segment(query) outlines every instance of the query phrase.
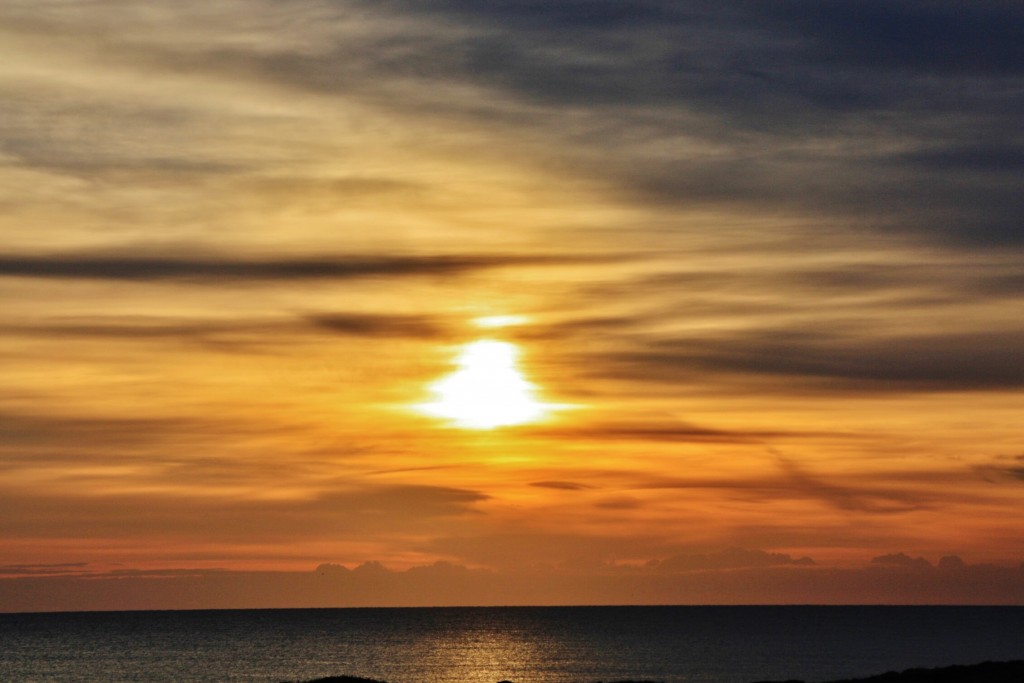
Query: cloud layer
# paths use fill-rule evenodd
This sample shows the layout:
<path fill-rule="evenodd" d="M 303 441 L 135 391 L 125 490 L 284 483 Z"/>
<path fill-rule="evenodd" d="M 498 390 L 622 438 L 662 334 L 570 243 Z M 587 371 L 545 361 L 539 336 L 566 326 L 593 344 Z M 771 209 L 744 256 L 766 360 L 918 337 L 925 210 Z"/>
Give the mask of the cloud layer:
<path fill-rule="evenodd" d="M 1024 278 L 1023 8 L 1009 0 L 967 5 L 949 0 L 614 1 L 410 0 L 158 0 L 116 9 L 104 1 L 41 0 L 0 6 L 0 38 L 11 47 L 0 69 L 0 508 L 0 541 L 5 547 L 7 605 L 52 607 L 84 587 L 141 586 L 144 579 L 194 587 L 216 604 L 214 585 L 232 586 L 231 606 L 280 589 L 282 605 L 327 599 L 319 580 L 355 594 L 378 581 L 392 588 L 365 598 L 397 605 L 426 585 L 441 603 L 456 599 L 444 582 L 472 587 L 472 601 L 691 601 L 1020 601 L 1016 566 L 1024 556 L 1020 433 Z M 544 422 L 486 432 L 460 429 L 421 411 L 467 345 L 484 339 L 515 344 L 521 378 L 551 411 Z"/>

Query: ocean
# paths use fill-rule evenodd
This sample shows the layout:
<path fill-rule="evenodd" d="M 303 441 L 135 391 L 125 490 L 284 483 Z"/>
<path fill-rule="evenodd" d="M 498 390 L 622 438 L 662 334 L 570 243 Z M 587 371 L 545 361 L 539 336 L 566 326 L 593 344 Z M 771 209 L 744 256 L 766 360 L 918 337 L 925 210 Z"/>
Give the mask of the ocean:
<path fill-rule="evenodd" d="M 7 682 L 252 682 L 271 683 L 337 675 L 363 676 L 395 683 L 583 683 L 642 679 L 672 683 L 747 683 L 798 678 L 811 682 L 865 676 L 887 671 L 1024 658 L 1024 607 L 871 607 L 835 606 L 649 607 L 611 607 L 331 609 L 0 614 L 0 680 Z"/>

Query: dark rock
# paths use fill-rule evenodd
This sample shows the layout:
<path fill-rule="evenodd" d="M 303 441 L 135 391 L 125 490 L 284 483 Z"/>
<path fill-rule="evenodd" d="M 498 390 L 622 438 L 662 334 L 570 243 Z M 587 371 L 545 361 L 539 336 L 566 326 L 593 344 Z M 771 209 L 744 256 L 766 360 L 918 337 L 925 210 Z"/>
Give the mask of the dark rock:
<path fill-rule="evenodd" d="M 891 672 L 860 679 L 845 679 L 831 683 L 1020 683 L 1024 682 L 1024 661 L 1012 661 L 1008 662 L 988 662 L 967 666 L 955 666 L 931 669 L 911 669 L 900 672 Z M 787 681 L 784 683 L 803 683 L 799 681 Z"/>
<path fill-rule="evenodd" d="M 860 679 L 845 679 L 831 683 L 1024 683 L 1024 660 L 1005 662 L 989 662 L 968 666 L 955 666 L 932 669 L 911 669 L 900 672 L 891 672 Z M 334 676 L 303 682 L 307 683 L 384 683 L 378 680 L 351 676 Z M 623 680 L 608 683 L 657 683 L 652 681 L 642 681 Z M 805 683 L 799 680 L 791 679 L 775 683 Z M 497 683 L 513 683 L 509 681 L 500 681 Z"/>

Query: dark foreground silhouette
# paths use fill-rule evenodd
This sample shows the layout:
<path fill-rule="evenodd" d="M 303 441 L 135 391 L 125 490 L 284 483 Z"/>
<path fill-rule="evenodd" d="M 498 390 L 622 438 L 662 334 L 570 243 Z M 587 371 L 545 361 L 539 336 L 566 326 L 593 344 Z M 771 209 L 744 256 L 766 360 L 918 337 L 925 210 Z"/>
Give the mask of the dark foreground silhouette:
<path fill-rule="evenodd" d="M 846 679 L 831 683 L 1024 683 L 1024 661 L 1012 661 L 1010 662 L 988 662 L 967 666 L 955 666 L 931 669 L 911 669 L 900 672 L 891 672 L 860 679 Z M 805 683 L 796 680 L 783 683 Z"/>
<path fill-rule="evenodd" d="M 367 678 L 348 676 L 333 676 L 328 677 L 299 682 L 292 682 L 286 681 L 281 683 L 384 683 L 386 682 Z M 638 681 L 625 680 L 621 681 L 616 681 L 613 683 L 659 683 L 652 681 Z M 510 681 L 500 681 L 496 683 L 514 683 Z M 595 683 L 605 683 L 600 680 Z"/>
<path fill-rule="evenodd" d="M 955 666 L 932 669 L 911 669 L 900 672 L 890 672 L 866 678 L 835 681 L 830 683 L 1024 683 L 1024 660 L 1007 662 L 988 662 L 967 666 Z M 336 676 L 310 680 L 303 683 L 385 683 L 372 679 L 348 676 Z M 613 683 L 653 683 L 649 681 L 617 681 Z M 777 683 L 806 683 L 794 679 Z M 508 680 L 497 683 L 510 683 Z"/>

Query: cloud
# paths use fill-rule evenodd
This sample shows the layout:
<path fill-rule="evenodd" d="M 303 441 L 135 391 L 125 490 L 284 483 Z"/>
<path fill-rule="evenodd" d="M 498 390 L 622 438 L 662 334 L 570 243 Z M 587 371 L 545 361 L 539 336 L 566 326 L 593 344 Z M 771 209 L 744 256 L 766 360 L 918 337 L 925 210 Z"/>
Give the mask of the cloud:
<path fill-rule="evenodd" d="M 531 483 L 530 486 L 534 487 L 551 489 L 555 490 L 574 491 L 586 490 L 593 487 L 579 483 L 564 481 L 541 481 Z"/>
<path fill-rule="evenodd" d="M 909 164 L 922 168 L 949 171 L 986 172 L 998 173 L 1005 172 L 1019 172 L 1024 169 L 1024 145 L 1010 141 L 980 141 L 973 141 L 946 143 L 936 143 L 931 147 L 919 149 L 908 153 L 899 158 Z"/>
<path fill-rule="evenodd" d="M 794 489 L 812 497 L 817 498 L 840 510 L 878 514 L 892 514 L 908 512 L 928 507 L 936 494 L 926 494 L 910 489 L 897 489 L 887 486 L 847 486 L 827 481 L 823 477 L 813 475 L 794 461 L 777 454 L 778 463 L 790 481 Z"/>
<path fill-rule="evenodd" d="M 972 391 L 1024 387 L 1024 367 L 1018 362 L 1020 332 L 1014 330 L 970 333 L 942 333 L 876 336 L 806 329 L 755 329 L 747 332 L 708 339 L 665 340 L 652 343 L 647 349 L 613 355 L 607 367 L 618 376 L 653 381 L 677 381 L 682 375 L 698 370 L 803 380 L 805 386 L 827 391 Z"/>
<path fill-rule="evenodd" d="M 132 569 L 114 569 L 104 572 L 106 576 L 117 579 L 129 577 L 154 578 L 201 577 L 216 577 L 226 575 L 226 570 L 217 568 L 201 569 L 185 569 L 169 568 L 148 570 Z"/>
<path fill-rule="evenodd" d="M 958 141 L 953 149 L 984 150 L 989 143 L 1013 150 L 1020 107 L 1012 94 L 1024 71 L 1021 9 L 1004 2 L 966 8 L 958 3 L 815 1 L 799 0 L 781 3 L 633 2 L 611 7 L 612 3 L 403 2 L 397 4 L 455 27 L 444 44 L 428 44 L 426 58 L 445 51 L 424 78 L 464 81 L 548 108 L 559 131 L 584 168 L 638 199 L 689 208 L 695 203 L 782 210 L 798 215 L 834 216 L 946 243 L 1021 245 L 1019 226 L 1024 210 L 1015 181 L 1017 160 L 1012 151 L 935 154 L 939 142 Z M 642 141 L 661 140 L 658 155 L 645 154 Z"/>
<path fill-rule="evenodd" d="M 89 564 L 84 562 L 68 562 L 66 563 L 36 564 L 12 564 L 0 565 L 0 577 L 8 576 L 12 577 L 33 576 L 62 576 L 82 574 L 89 572 Z"/>
<path fill-rule="evenodd" d="M 979 494 L 960 487 L 971 470 L 955 469 L 944 471 L 889 471 L 883 474 L 859 472 L 826 475 L 814 473 L 793 459 L 781 455 L 770 448 L 778 469 L 777 473 L 751 476 L 683 477 L 652 477 L 638 472 L 630 486 L 642 490 L 719 490 L 729 492 L 730 498 L 755 503 L 777 503 L 788 500 L 808 500 L 817 501 L 839 512 L 886 516 L 933 509 L 955 502 L 979 502 Z M 752 526 L 739 525 L 731 531 L 739 538 L 750 538 L 760 542 L 791 544 L 831 543 L 836 539 L 859 545 L 870 545 L 885 539 L 883 535 L 860 538 L 845 528 L 829 528 L 826 533 L 816 527 L 794 528 L 781 521 L 777 527 L 772 525 Z M 896 530 L 889 529 L 888 534 L 898 534 Z"/>
<path fill-rule="evenodd" d="M 970 306 L 996 298 L 1018 299 L 1024 292 L 1024 269 L 1015 261 L 1000 254 L 978 255 L 979 268 L 965 268 L 955 255 L 915 250 L 897 251 L 879 260 L 865 259 L 855 254 L 825 267 L 799 263 L 804 250 L 798 246 L 779 263 L 750 263 L 739 267 L 723 254 L 707 254 L 707 262 L 697 267 L 689 264 L 651 265 L 650 272 L 624 280 L 597 284 L 581 293 L 600 302 L 627 291 L 637 303 L 668 297 L 673 303 L 660 310 L 643 310 L 614 319 L 614 324 L 600 325 L 600 318 L 592 331 L 604 335 L 627 332 L 636 336 L 672 316 L 743 317 L 756 322 L 761 316 L 777 325 L 782 313 L 792 317 L 796 334 L 807 331 L 796 314 L 814 314 L 817 322 L 828 316 L 829 324 L 842 325 L 844 333 L 866 332 L 861 319 L 878 314 L 879 308 L 909 310 L 922 318 L 957 314 L 953 307 Z M 587 319 L 563 321 L 570 333 L 577 324 L 584 333 L 591 331 Z M 774 327 L 763 331 L 775 335 L 782 331 Z M 855 317 L 858 329 L 851 329 Z"/>
<path fill-rule="evenodd" d="M 113 342 L 159 343 L 174 342 L 201 348 L 205 351 L 254 354 L 279 351 L 282 344 L 293 341 L 297 335 L 310 332 L 313 326 L 290 318 L 236 319 L 215 318 L 193 319 L 146 315 L 138 316 L 97 316 L 86 318 L 59 316 L 40 319 L 36 318 L 0 325 L 0 332 L 12 336 L 16 335 L 49 343 L 57 340 Z"/>
<path fill-rule="evenodd" d="M 560 3 L 445 0 L 289 4 L 291 21 L 282 26 L 273 3 L 230 4 L 213 11 L 185 2 L 151 16 L 140 13 L 64 18 L 8 9 L 6 20 L 75 56 L 76 36 L 88 35 L 95 70 L 131 63 L 136 81 L 156 79 L 179 87 L 183 71 L 208 91 L 225 84 L 270 88 L 273 95 L 358 104 L 387 114 L 445 123 L 527 142 L 542 164 L 554 148 L 561 168 L 598 184 L 604 195 L 632 203 L 663 204 L 674 213 L 699 204 L 816 219 L 859 232 L 911 234 L 941 244 L 1020 247 L 1024 205 L 1019 197 L 1019 83 L 1024 74 L 1020 8 L 1009 2 L 976 3 L 788 0 L 780 3 L 574 0 Z M 219 108 L 166 103 L 132 108 L 80 98 L 39 110 L 17 100 L 4 120 L 17 120 L 13 152 L 27 164 L 175 168 L 196 173 L 240 173 L 268 162 L 245 154 L 214 155 L 216 134 L 234 121 Z M 261 127 L 267 114 L 255 106 L 238 115 Z M 384 184 L 407 181 L 382 174 Z"/>
<path fill-rule="evenodd" d="M 904 567 L 918 569 L 926 569 L 934 567 L 931 563 L 922 557 L 913 558 L 904 553 L 889 554 L 872 558 L 871 563 L 875 565 L 895 567 Z"/>
<path fill-rule="evenodd" d="M 42 538 L 169 539 L 187 537 L 194 542 L 279 543 L 344 535 L 349 542 L 359 539 L 375 539 L 412 532 L 441 533 L 445 521 L 479 513 L 474 506 L 489 497 L 483 493 L 462 489 L 420 485 L 364 486 L 287 499 L 267 499 L 237 495 L 213 497 L 186 492 L 166 492 L 157 494 L 87 491 L 79 495 L 24 492 L 8 487 L 0 501 L 0 532 L 7 538 Z"/>
<path fill-rule="evenodd" d="M 703 555 L 678 556 L 678 568 L 655 562 L 639 567 L 614 567 L 606 563 L 566 562 L 558 570 L 490 571 L 444 561 L 397 571 L 373 560 L 351 568 L 339 563 L 322 563 L 313 571 L 277 572 L 241 572 L 212 569 L 168 569 L 96 571 L 84 576 L 25 576 L 0 579 L 0 611 L 58 611 L 103 609 L 114 603 L 126 609 L 491 605 L 784 604 L 1018 604 L 1024 595 L 1024 574 L 1016 567 L 963 563 L 943 569 L 926 564 L 837 568 L 815 565 L 807 558 L 796 559 L 784 553 L 736 549 Z M 1000 641 L 1012 648 L 1018 645 L 1009 635 Z"/>
<path fill-rule="evenodd" d="M 163 439 L 170 439 L 176 434 L 194 434 L 208 431 L 224 424 L 219 422 L 169 417 L 141 418 L 94 417 L 52 414 L 46 415 L 21 412 L 5 411 L 0 414 L 0 450 L 5 451 L 5 460 L 9 463 L 18 456 L 18 451 L 32 453 L 37 450 L 45 450 L 48 456 L 63 449 L 71 460 L 83 451 L 92 449 L 113 452 L 125 449 L 131 449 Z"/>
<path fill-rule="evenodd" d="M 786 553 L 771 553 L 759 550 L 751 550 L 740 548 L 728 548 L 713 553 L 705 554 L 683 554 L 675 555 L 649 565 L 658 571 L 671 572 L 681 572 L 779 566 L 810 566 L 816 563 L 809 557 L 794 558 Z"/>
<path fill-rule="evenodd" d="M 0 333 L 47 339 L 94 339 L 144 341 L 174 340 L 223 349 L 230 347 L 254 349 L 292 341 L 297 337 L 324 332 L 339 336 L 374 338 L 403 338 L 436 339 L 446 336 L 446 327 L 435 317 L 423 314 L 324 312 L 299 315 L 257 318 L 186 318 L 159 316 L 59 316 L 0 324 Z"/>
<path fill-rule="evenodd" d="M 364 337 L 398 337 L 437 338 L 443 336 L 443 330 L 437 323 L 436 319 L 430 316 L 421 315 L 329 313 L 311 315 L 306 318 L 316 327 L 337 334 Z"/>
<path fill-rule="evenodd" d="M 967 7 L 949 0 L 926 3 L 878 0 L 831 0 L 824 2 L 809 0 L 786 0 L 757 9 L 778 22 L 781 27 L 790 27 L 807 41 L 805 49 L 814 60 L 824 64 L 940 74 L 957 74 L 991 76 L 1024 74 L 1024 49 L 1021 42 L 1024 32 L 1020 28 L 1024 13 L 1016 3 L 996 2 Z"/>
<path fill-rule="evenodd" d="M 616 558 L 649 556 L 665 547 L 665 540 L 655 535 L 633 534 L 628 536 L 611 534 L 553 533 L 539 531 L 535 532 L 515 532 L 473 535 L 443 535 L 433 539 L 422 549 L 428 552 L 456 558 L 469 564 L 507 570 L 521 570 L 533 567 L 551 570 L 560 566 L 591 565 L 595 563 L 603 565 Z"/>
<path fill-rule="evenodd" d="M 332 563 L 322 563 L 316 567 L 316 573 L 322 575 L 326 575 L 330 576 L 335 575 L 342 575 L 347 574 L 350 570 L 343 565 Z"/>
<path fill-rule="evenodd" d="M 574 440 L 616 441 L 699 443 L 758 443 L 764 440 L 784 436 L 797 436 L 801 434 L 782 431 L 760 430 L 722 430 L 683 423 L 673 422 L 652 424 L 600 423 L 578 427 L 544 428 L 529 431 L 536 434 L 554 438 Z"/>
<path fill-rule="evenodd" d="M 43 77 L 30 85 L 23 83 L 12 85 L 12 96 L 0 104 L 2 117 L 3 153 L 19 167 L 87 179 L 92 183 L 110 173 L 136 174 L 134 180 L 147 177 L 208 179 L 241 173 L 250 167 L 239 158 L 230 159 L 216 155 L 210 124 L 211 113 L 198 111 L 184 98 L 174 105 L 158 100 L 144 104 L 126 102 L 116 97 L 104 98 L 100 87 L 94 97 L 77 97 L 73 89 L 55 89 L 48 97 L 39 97 L 39 90 L 49 84 Z M 88 56 L 78 59 L 78 68 L 89 61 Z M 59 42 L 50 43 L 61 53 Z"/>
<path fill-rule="evenodd" d="M 1013 456 L 1003 456 L 995 458 L 991 464 L 979 465 L 973 469 L 985 480 L 992 483 L 1024 481 L 1024 454 Z"/>
<path fill-rule="evenodd" d="M 518 266 L 556 265 L 600 261 L 600 257 L 546 255 L 380 256 L 371 255 L 356 257 L 341 255 L 331 258 L 263 259 L 107 256 L 88 254 L 71 255 L 28 255 L 0 257 L 0 276 L 13 276 L 58 279 L 95 279 L 119 281 L 184 281 L 211 283 L 256 280 L 275 280 L 280 281 L 332 279 L 339 280 L 373 277 L 403 277 L 433 275 L 455 275 L 476 270 Z"/>

